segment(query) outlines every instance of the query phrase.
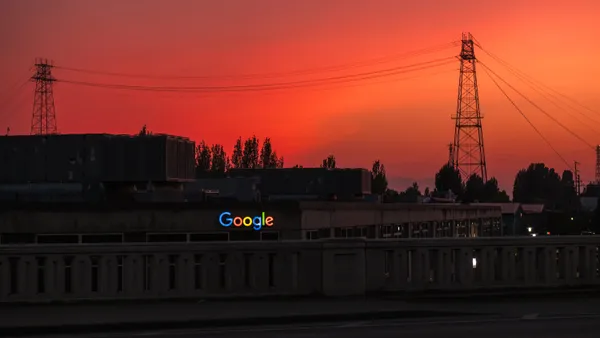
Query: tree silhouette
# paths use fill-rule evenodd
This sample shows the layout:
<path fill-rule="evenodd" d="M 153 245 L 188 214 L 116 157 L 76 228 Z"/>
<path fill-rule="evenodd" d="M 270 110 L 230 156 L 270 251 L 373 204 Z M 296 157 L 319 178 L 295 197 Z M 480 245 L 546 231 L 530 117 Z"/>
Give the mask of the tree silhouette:
<path fill-rule="evenodd" d="M 422 196 L 417 182 L 414 182 L 411 186 L 407 188 L 404 192 L 400 192 L 398 196 L 398 200 L 399 202 L 408 203 L 417 203 L 419 199 L 420 196 Z"/>
<path fill-rule="evenodd" d="M 395 202 L 399 202 L 400 197 L 400 193 L 397 191 L 393 189 L 387 189 L 382 196 L 383 203 L 384 202 L 391 203 Z"/>
<path fill-rule="evenodd" d="M 211 165 L 212 153 L 210 148 L 203 140 L 196 146 L 196 177 L 201 177 L 206 176 L 211 169 Z"/>
<path fill-rule="evenodd" d="M 211 161 L 210 172 L 214 175 L 221 175 L 225 173 L 229 168 L 229 159 L 227 156 L 223 146 L 219 144 L 212 145 L 210 150 L 212 157 Z"/>
<path fill-rule="evenodd" d="M 334 155 L 330 155 L 322 161 L 321 168 L 334 169 L 336 168 L 336 160 Z"/>
<path fill-rule="evenodd" d="M 575 185 L 574 173 L 569 170 L 564 170 L 561 179 L 562 192 L 561 193 L 560 208 L 568 213 L 572 215 L 573 214 L 580 209 L 580 204 Z"/>
<path fill-rule="evenodd" d="M 277 158 L 274 159 L 273 156 L 274 155 L 270 140 L 271 139 L 267 137 L 263 142 L 260 153 L 260 161 L 259 166 L 262 168 L 274 168 L 276 165 Z"/>
<path fill-rule="evenodd" d="M 510 202 L 510 198 L 505 190 L 500 190 L 499 187 L 498 182 L 496 178 L 492 177 L 486 182 L 484 186 L 482 202 L 499 203 L 505 203 Z"/>
<path fill-rule="evenodd" d="M 542 163 L 532 163 L 525 169 L 520 170 L 516 175 L 513 186 L 513 201 L 521 203 L 541 203 L 545 204 L 547 208 L 554 209 L 560 204 L 560 198 L 563 189 L 560 176 L 552 169 L 547 167 Z"/>
<path fill-rule="evenodd" d="M 138 136 L 147 136 L 152 134 L 149 130 L 148 132 L 147 126 L 144 124 L 141 129 L 139 133 L 138 132 Z"/>
<path fill-rule="evenodd" d="M 233 152 L 231 158 L 231 164 L 232 168 L 237 169 L 242 168 L 243 150 L 242 138 L 240 137 L 235 141 Z"/>
<path fill-rule="evenodd" d="M 245 140 L 244 144 L 242 156 L 242 168 L 247 169 L 255 169 L 259 168 L 259 142 L 255 135 Z"/>
<path fill-rule="evenodd" d="M 450 191 L 460 197 L 463 195 L 463 191 L 464 189 L 460 172 L 459 170 L 448 164 L 444 164 L 435 176 L 435 193 L 437 196 L 441 196 Z"/>
<path fill-rule="evenodd" d="M 264 141 L 261 148 L 260 155 L 260 161 L 259 166 L 262 168 L 283 168 L 283 158 L 278 157 L 276 152 L 274 151 L 272 147 L 270 138 L 266 137 Z"/>
<path fill-rule="evenodd" d="M 220 144 L 214 144 L 210 147 L 202 140 L 196 148 L 196 169 L 198 177 L 210 174 L 210 176 L 221 176 L 232 168 L 237 169 L 279 168 L 283 168 L 284 162 L 284 158 L 278 156 L 272 147 L 270 138 L 266 138 L 259 153 L 260 144 L 258 140 L 254 135 L 243 142 L 241 136 L 235 142 L 231 158 L 227 156 L 223 146 Z"/>
<path fill-rule="evenodd" d="M 387 191 L 388 187 L 388 179 L 387 181 L 385 166 L 377 159 L 373 164 L 371 172 L 371 185 L 372 193 L 382 195 Z"/>
<path fill-rule="evenodd" d="M 466 203 L 481 202 L 486 202 L 484 193 L 485 191 L 485 184 L 482 178 L 478 175 L 474 173 L 468 179 L 465 184 L 464 193 L 462 199 L 462 201 Z"/>
<path fill-rule="evenodd" d="M 581 216 L 580 205 L 575 189 L 574 174 L 570 171 L 565 169 L 561 177 L 552 169 L 547 167 L 542 163 L 532 163 L 525 169 L 520 170 L 515 177 L 513 188 L 514 201 L 522 203 L 543 203 L 548 208 L 555 210 L 563 210 L 567 214 Z M 221 144 L 215 144 L 208 146 L 203 140 L 196 146 L 196 169 L 198 178 L 205 175 L 222 175 L 232 167 L 249 169 L 262 168 L 283 168 L 283 157 L 279 157 L 272 147 L 271 139 L 267 137 L 261 145 L 255 135 L 243 141 L 241 137 L 236 140 L 230 160 Z M 463 202 L 490 202 L 497 203 L 510 201 L 508 195 L 505 191 L 499 189 L 498 182 L 493 176 L 486 183 L 477 175 L 471 175 L 463 185 L 460 173 L 456 168 L 446 164 L 435 174 L 435 189 L 432 195 L 439 196 L 450 191 L 459 196 Z M 371 172 L 372 193 L 382 195 L 385 201 L 416 202 L 421 194 L 418 184 L 414 183 L 404 191 L 398 192 L 388 188 L 385 166 L 377 159 L 373 164 Z M 330 155 L 322 161 L 321 167 L 331 169 L 336 167 L 336 160 L 334 155 Z M 590 183 L 585 190 L 586 196 L 600 196 L 600 188 Z M 145 124 L 140 131 L 139 135 L 151 135 Z M 429 196 L 430 192 L 428 187 L 424 192 L 424 196 Z M 600 227 L 600 217 L 595 217 L 594 222 L 598 222 Z M 292 168 L 303 168 L 300 164 Z"/>
<path fill-rule="evenodd" d="M 304 167 L 301 165 L 297 165 L 299 164 L 295 165 L 291 168 L 299 169 L 302 169 Z"/>

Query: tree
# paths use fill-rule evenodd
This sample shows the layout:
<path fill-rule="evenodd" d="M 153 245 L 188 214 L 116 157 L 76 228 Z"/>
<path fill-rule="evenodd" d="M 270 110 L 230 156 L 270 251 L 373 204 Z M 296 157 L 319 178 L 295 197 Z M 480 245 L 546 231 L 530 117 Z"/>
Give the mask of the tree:
<path fill-rule="evenodd" d="M 373 164 L 371 174 L 372 178 L 371 181 L 371 185 L 372 193 L 382 195 L 387 191 L 388 185 L 388 181 L 386 175 L 385 166 L 377 159 Z"/>
<path fill-rule="evenodd" d="M 138 135 L 141 136 L 147 136 L 152 134 L 151 132 L 147 130 L 147 126 L 144 124 L 140 131 Z"/>
<path fill-rule="evenodd" d="M 327 158 L 322 161 L 322 163 L 321 168 L 334 169 L 336 168 L 336 163 L 335 156 L 333 155 L 329 155 Z"/>
<path fill-rule="evenodd" d="M 395 202 L 399 202 L 399 195 L 400 195 L 397 190 L 391 189 L 387 189 L 384 193 L 382 197 L 383 202 L 389 202 L 387 203 Z"/>
<path fill-rule="evenodd" d="M 430 196 L 430 191 L 429 187 L 426 187 L 423 194 L 425 196 Z"/>
<path fill-rule="evenodd" d="M 547 167 L 542 163 L 532 163 L 525 169 L 520 170 L 516 175 L 513 186 L 513 201 L 521 203 L 543 203 L 548 209 L 555 209 L 560 203 L 560 199 L 562 190 L 561 177 L 552 169 Z"/>
<path fill-rule="evenodd" d="M 485 184 L 482 178 L 478 175 L 474 173 L 470 176 L 465 184 L 464 194 L 462 200 L 462 201 L 466 203 L 481 202 L 485 202 L 484 194 L 485 188 Z"/>
<path fill-rule="evenodd" d="M 261 148 L 260 155 L 260 161 L 259 166 L 262 168 L 272 168 L 276 166 L 277 157 L 273 158 L 273 150 L 271 145 L 270 138 L 266 137 L 264 141 Z"/>
<path fill-rule="evenodd" d="M 213 144 L 210 150 L 212 157 L 211 161 L 210 172 L 215 175 L 220 175 L 224 174 L 229 168 L 229 159 L 227 156 L 223 146 L 219 144 Z"/>
<path fill-rule="evenodd" d="M 561 179 L 562 191 L 561 193 L 560 208 L 572 215 L 580 209 L 580 204 L 579 200 L 575 186 L 575 181 L 573 173 L 569 170 L 564 170 Z"/>
<path fill-rule="evenodd" d="M 299 164 L 295 165 L 291 168 L 300 169 L 304 167 L 301 165 L 297 165 Z"/>
<path fill-rule="evenodd" d="M 211 164 L 212 154 L 210 147 L 202 140 L 196 147 L 196 177 L 200 177 L 204 176 L 209 172 L 211 168 Z"/>
<path fill-rule="evenodd" d="M 237 169 L 242 168 L 243 148 L 242 143 L 242 139 L 240 136 L 236 141 L 231 158 L 231 167 Z"/>
<path fill-rule="evenodd" d="M 440 196 L 450 191 L 462 198 L 464 187 L 463 189 L 463 185 L 461 175 L 459 170 L 448 164 L 444 164 L 435 176 L 435 191 L 436 195 Z"/>
<path fill-rule="evenodd" d="M 259 142 L 255 135 L 245 140 L 244 144 L 242 156 L 242 168 L 247 169 L 255 169 L 259 167 Z"/>
<path fill-rule="evenodd" d="M 417 203 L 419 199 L 420 196 L 422 196 L 417 182 L 415 182 L 403 192 L 399 193 L 398 199 L 400 202 L 409 203 Z"/>
<path fill-rule="evenodd" d="M 264 141 L 260 153 L 260 159 L 259 166 L 262 168 L 283 168 L 283 157 L 278 157 L 276 152 L 274 152 L 271 143 L 270 138 L 266 137 Z"/>
<path fill-rule="evenodd" d="M 482 202 L 495 203 L 505 203 L 510 202 L 510 198 L 505 190 L 500 190 L 499 187 L 498 182 L 496 178 L 492 177 L 485 183 L 483 193 Z"/>

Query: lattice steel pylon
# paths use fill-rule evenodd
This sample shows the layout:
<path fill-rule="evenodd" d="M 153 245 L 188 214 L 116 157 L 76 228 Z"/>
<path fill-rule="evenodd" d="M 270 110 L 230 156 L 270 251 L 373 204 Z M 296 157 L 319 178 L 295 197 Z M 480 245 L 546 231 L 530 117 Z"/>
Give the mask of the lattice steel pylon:
<path fill-rule="evenodd" d="M 54 66 L 46 59 L 37 59 L 35 63 L 36 70 L 35 74 L 30 79 L 36 83 L 34 98 L 31 126 L 31 135 L 39 135 L 56 134 L 57 132 L 56 115 L 53 94 L 53 84 L 56 80 L 52 75 L 51 70 Z"/>
<path fill-rule="evenodd" d="M 484 182 L 487 181 L 487 172 L 484 147 L 482 123 L 482 117 L 480 111 L 479 97 L 476 73 L 476 61 L 473 38 L 470 33 L 463 33 L 462 37 L 461 52 L 459 57 L 460 61 L 460 70 L 456 116 L 452 116 L 455 121 L 455 130 L 453 146 L 454 165 L 460 172 L 463 179 L 467 180 L 472 174 L 476 174 L 482 178 Z"/>

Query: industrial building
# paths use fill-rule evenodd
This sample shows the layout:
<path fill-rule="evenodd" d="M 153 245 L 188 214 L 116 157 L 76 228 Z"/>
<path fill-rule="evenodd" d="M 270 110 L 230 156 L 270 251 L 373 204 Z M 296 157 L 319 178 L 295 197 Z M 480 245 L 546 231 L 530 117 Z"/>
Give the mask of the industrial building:
<path fill-rule="evenodd" d="M 286 240 L 362 237 L 367 238 L 422 238 L 445 237 L 486 237 L 502 235 L 500 207 L 451 204 L 391 204 L 363 202 L 293 201 L 261 202 L 241 202 L 216 200 L 197 203 L 137 203 L 129 205 L 121 203 L 108 204 L 38 203 L 1 204 L 0 209 L 0 243 L 4 244 L 146 242 L 184 242 Z M 261 223 L 257 228 L 254 223 Z"/>
<path fill-rule="evenodd" d="M 167 135 L 146 135 L 142 136 L 91 134 L 73 135 L 14 136 L 0 137 L 0 156 L 3 160 L 0 172 L 0 244 L 99 243 L 244 241 L 269 240 L 307 240 L 356 237 L 371 238 L 413 238 L 497 236 L 502 234 L 500 207 L 451 204 L 385 204 L 371 201 L 371 174 L 364 169 L 291 168 L 287 169 L 232 169 L 225 178 L 195 179 L 195 144 L 186 138 Z"/>
<path fill-rule="evenodd" d="M 156 182 L 178 182 L 190 180 L 195 177 L 195 143 L 186 138 L 162 134 L 138 136 L 99 134 L 66 134 L 60 135 L 0 136 L 0 157 L 2 164 L 0 168 L 0 184 L 12 185 L 59 183 L 78 183 L 87 186 L 101 183 L 105 185 Z"/>
<path fill-rule="evenodd" d="M 303 199 L 322 199 L 353 200 L 371 194 L 371 173 L 365 169 L 346 168 L 342 169 L 314 168 L 284 168 L 282 169 L 231 169 L 227 174 L 232 178 L 254 178 L 259 182 L 262 198 L 275 199 L 296 198 L 302 196 Z"/>

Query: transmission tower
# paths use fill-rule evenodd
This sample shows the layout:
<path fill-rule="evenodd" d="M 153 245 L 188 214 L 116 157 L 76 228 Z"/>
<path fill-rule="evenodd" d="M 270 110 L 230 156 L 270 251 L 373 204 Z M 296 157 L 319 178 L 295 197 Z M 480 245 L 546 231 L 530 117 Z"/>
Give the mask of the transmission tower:
<path fill-rule="evenodd" d="M 484 182 L 487 181 L 487 172 L 484 147 L 482 124 L 482 117 L 480 111 L 478 88 L 476 74 L 476 58 L 474 52 L 474 44 L 472 34 L 463 32 L 460 57 L 460 70 L 456 116 L 452 116 L 455 121 L 455 130 L 453 148 L 454 166 L 459 169 L 464 180 L 468 179 L 472 174 L 476 174 L 482 178 Z"/>
<path fill-rule="evenodd" d="M 596 161 L 595 178 L 596 184 L 600 184 L 600 146 L 599 144 L 596 148 Z"/>
<path fill-rule="evenodd" d="M 57 130 L 55 108 L 53 94 L 53 82 L 57 80 L 52 75 L 50 70 L 54 67 L 47 59 L 37 59 L 35 63 L 36 71 L 31 80 L 36 82 L 31 127 L 31 135 L 39 135 L 56 134 Z"/>

